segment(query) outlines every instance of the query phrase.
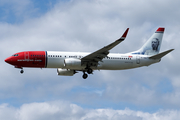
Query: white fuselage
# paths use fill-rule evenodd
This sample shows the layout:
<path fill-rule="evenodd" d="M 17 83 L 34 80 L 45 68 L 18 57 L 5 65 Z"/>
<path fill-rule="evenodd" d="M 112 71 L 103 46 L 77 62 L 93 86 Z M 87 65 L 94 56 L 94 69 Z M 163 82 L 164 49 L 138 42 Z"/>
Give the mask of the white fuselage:
<path fill-rule="evenodd" d="M 160 61 L 161 60 L 157 60 L 149 59 L 147 55 L 137 55 L 128 53 L 126 54 L 117 54 L 111 53 L 107 55 L 109 56 L 107 57 L 106 57 L 101 61 L 99 61 L 99 63 L 97 67 L 92 68 L 92 69 L 97 70 L 118 70 L 129 69 L 144 66 L 148 66 L 152 64 Z M 65 52 L 51 51 L 47 51 L 47 68 L 54 68 L 71 69 L 78 70 L 82 70 L 87 66 L 81 66 L 70 68 L 65 66 L 64 63 L 65 59 L 72 58 L 79 59 L 79 60 L 90 53 L 82 52 Z"/>

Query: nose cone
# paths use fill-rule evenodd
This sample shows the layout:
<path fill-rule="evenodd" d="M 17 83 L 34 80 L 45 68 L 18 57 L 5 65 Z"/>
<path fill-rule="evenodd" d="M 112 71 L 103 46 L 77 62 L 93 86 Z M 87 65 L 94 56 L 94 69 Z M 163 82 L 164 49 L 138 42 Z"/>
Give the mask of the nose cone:
<path fill-rule="evenodd" d="M 4 60 L 7 64 L 8 63 L 11 64 L 12 60 L 12 59 L 13 58 L 9 57 Z"/>

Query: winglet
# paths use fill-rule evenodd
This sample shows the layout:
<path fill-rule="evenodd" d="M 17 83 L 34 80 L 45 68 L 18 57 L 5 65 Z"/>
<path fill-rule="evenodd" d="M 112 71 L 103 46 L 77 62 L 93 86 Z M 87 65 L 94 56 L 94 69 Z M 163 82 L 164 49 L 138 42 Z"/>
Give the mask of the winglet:
<path fill-rule="evenodd" d="M 116 41 L 122 41 L 126 38 L 129 28 L 127 28 L 123 35 Z"/>
<path fill-rule="evenodd" d="M 122 36 L 124 39 L 126 37 L 129 29 L 128 27 Z"/>

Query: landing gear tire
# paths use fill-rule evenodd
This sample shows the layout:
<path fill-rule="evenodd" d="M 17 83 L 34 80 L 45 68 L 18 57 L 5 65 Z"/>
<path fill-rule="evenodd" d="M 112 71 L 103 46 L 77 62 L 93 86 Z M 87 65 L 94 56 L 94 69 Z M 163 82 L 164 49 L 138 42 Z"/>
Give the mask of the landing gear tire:
<path fill-rule="evenodd" d="M 22 75 L 24 72 L 23 68 L 20 72 Z"/>
<path fill-rule="evenodd" d="M 87 71 L 88 74 L 92 74 L 93 71 L 90 67 Z"/>
<path fill-rule="evenodd" d="M 86 79 L 88 76 L 88 74 L 84 73 L 82 77 L 84 78 L 82 79 Z"/>

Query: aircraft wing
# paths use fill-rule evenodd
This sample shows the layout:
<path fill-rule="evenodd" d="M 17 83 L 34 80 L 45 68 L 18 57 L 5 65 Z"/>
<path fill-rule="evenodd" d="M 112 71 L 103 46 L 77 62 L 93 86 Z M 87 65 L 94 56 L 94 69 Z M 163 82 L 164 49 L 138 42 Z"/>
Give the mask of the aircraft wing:
<path fill-rule="evenodd" d="M 97 66 L 97 63 L 107 56 L 109 54 L 109 50 L 110 50 L 120 43 L 125 39 L 128 32 L 129 28 L 127 28 L 123 35 L 118 39 L 112 43 L 92 53 L 86 56 L 81 59 L 82 65 L 95 66 Z"/>

